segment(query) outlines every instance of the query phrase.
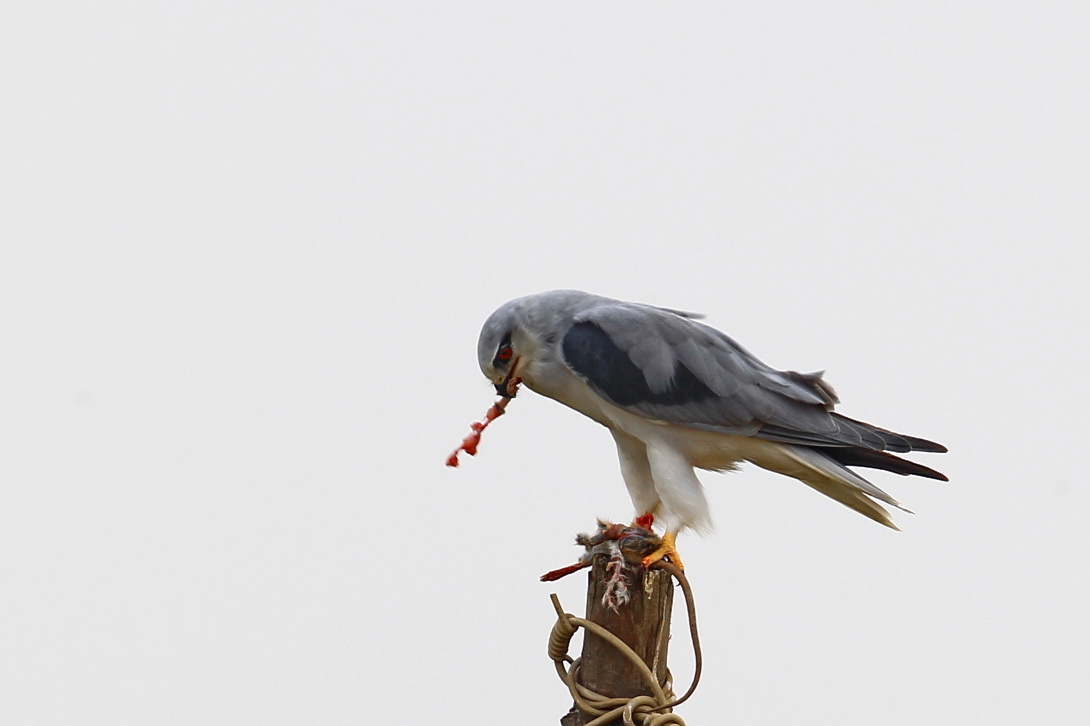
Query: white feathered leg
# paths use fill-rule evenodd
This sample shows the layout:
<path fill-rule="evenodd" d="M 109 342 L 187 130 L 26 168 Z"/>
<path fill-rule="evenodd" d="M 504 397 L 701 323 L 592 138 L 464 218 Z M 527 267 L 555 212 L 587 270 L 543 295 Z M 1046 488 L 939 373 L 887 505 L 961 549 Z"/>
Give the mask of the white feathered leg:
<path fill-rule="evenodd" d="M 708 506 L 702 486 L 687 458 L 678 449 L 664 441 L 647 442 L 646 453 L 656 491 L 661 502 L 657 516 L 663 527 L 669 532 L 676 532 L 685 527 L 708 533 L 712 527 Z"/>
<path fill-rule="evenodd" d="M 646 446 L 642 441 L 618 429 L 611 429 L 617 448 L 621 472 L 632 501 L 637 517 L 646 513 L 656 515 L 661 504 L 648 460 Z"/>

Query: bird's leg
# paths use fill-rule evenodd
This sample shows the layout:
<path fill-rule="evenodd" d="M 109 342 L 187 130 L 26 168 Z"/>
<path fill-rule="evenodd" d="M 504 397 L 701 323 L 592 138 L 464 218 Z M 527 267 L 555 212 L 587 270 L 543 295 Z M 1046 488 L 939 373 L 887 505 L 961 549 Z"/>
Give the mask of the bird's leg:
<path fill-rule="evenodd" d="M 676 566 L 680 569 L 684 571 L 684 566 L 677 550 L 675 542 L 676 538 L 676 531 L 667 531 L 662 538 L 662 542 L 659 548 L 650 554 L 643 558 L 642 563 L 645 569 L 666 557 Z"/>

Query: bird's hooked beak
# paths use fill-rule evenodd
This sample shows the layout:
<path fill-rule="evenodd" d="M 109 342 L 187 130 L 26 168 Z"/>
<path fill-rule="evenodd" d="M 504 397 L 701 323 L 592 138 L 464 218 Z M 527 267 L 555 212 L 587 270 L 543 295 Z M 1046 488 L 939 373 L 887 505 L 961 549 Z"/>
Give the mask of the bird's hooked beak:
<path fill-rule="evenodd" d="M 496 392 L 502 397 L 509 399 L 513 399 L 517 394 L 518 386 L 521 381 L 516 374 L 517 368 L 520 360 L 517 356 L 509 366 L 507 374 L 501 382 L 495 384 Z"/>

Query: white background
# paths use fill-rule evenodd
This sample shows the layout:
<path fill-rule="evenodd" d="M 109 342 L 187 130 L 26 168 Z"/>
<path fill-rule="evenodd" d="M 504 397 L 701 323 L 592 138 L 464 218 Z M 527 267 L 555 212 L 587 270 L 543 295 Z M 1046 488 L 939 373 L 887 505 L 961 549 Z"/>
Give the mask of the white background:
<path fill-rule="evenodd" d="M 949 474 L 950 484 L 876 473 L 873 480 L 918 513 L 896 517 L 904 533 L 888 531 L 790 480 L 759 470 L 704 476 L 718 530 L 680 541 L 698 597 L 706 657 L 704 685 L 680 712 L 690 724 L 1085 724 L 1089 708 L 1086 442 L 1090 355 L 1086 335 L 1090 213 L 1090 13 L 1085 2 L 741 3 L 563 2 L 214 2 L 18 3 L 4 9 L 0 29 L 3 81 L 0 312 L 0 724 L 161 724 L 556 723 L 571 702 L 544 653 L 554 590 L 570 611 L 582 611 L 583 575 L 545 586 L 536 576 L 575 559 L 572 534 L 632 514 L 606 430 L 527 391 L 485 435 L 479 456 L 450 471 L 442 461 L 494 398 L 474 359 L 479 324 L 507 298 L 564 286 L 700 312 L 775 367 L 827 371 L 848 415 L 948 444 L 950 454 L 914 457 Z M 682 687 L 690 670 L 679 612 L 673 668 Z"/>

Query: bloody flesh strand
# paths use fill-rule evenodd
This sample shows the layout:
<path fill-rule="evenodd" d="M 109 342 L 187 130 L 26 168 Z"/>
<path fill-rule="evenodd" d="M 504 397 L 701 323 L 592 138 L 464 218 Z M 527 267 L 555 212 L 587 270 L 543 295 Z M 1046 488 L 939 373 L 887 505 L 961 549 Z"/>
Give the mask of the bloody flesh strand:
<path fill-rule="evenodd" d="M 479 422 L 474 422 L 470 425 L 471 433 L 464 437 L 460 445 L 446 458 L 446 466 L 456 468 L 459 464 L 459 453 L 463 451 L 469 455 L 476 455 L 482 432 L 490 423 L 503 414 L 508 403 L 512 399 L 508 397 L 501 397 L 488 409 L 483 420 Z M 517 382 L 513 385 L 517 387 Z"/>
<path fill-rule="evenodd" d="M 586 562 L 580 562 L 551 571 L 541 576 L 540 581 L 545 582 L 549 582 L 558 580 L 572 573 L 591 565 L 590 561 Z"/>

